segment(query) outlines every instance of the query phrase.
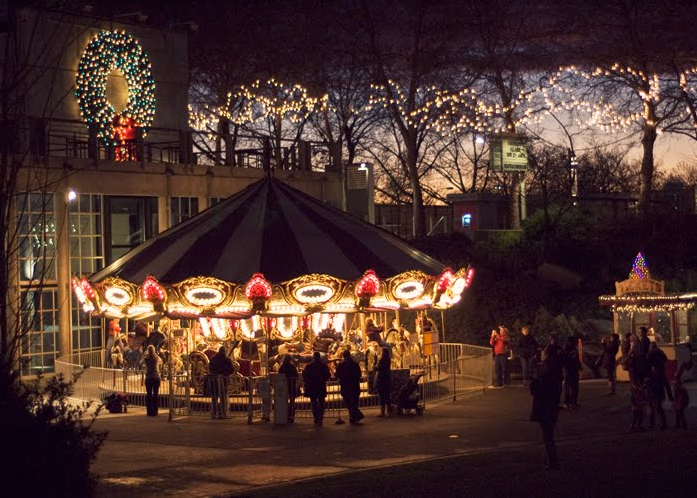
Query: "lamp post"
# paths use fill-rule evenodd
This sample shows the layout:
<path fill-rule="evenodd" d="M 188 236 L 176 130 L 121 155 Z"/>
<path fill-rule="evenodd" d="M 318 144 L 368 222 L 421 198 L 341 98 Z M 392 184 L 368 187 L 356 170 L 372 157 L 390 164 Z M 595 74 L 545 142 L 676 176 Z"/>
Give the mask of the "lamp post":
<path fill-rule="evenodd" d="M 70 232 L 69 226 L 70 222 L 69 205 L 77 199 L 76 191 L 68 187 L 59 197 L 60 201 L 56 204 L 57 216 L 59 223 L 56 250 L 56 265 L 58 286 L 57 291 L 58 303 L 60 303 L 59 314 L 59 331 L 57 339 L 57 348 L 59 356 L 66 356 L 70 351 L 72 325 L 71 322 L 72 308 L 71 283 Z"/>

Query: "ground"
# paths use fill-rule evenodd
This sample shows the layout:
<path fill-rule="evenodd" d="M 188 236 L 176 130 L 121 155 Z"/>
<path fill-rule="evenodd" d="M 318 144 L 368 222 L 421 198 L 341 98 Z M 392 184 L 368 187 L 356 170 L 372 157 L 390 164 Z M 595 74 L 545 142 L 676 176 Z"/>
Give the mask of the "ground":
<path fill-rule="evenodd" d="M 694 478 L 697 473 L 697 460 L 693 456 L 697 435 L 693 429 L 628 433 L 629 414 L 627 388 L 621 385 L 616 397 L 604 397 L 605 385 L 599 381 L 584 381 L 581 386 L 581 407 L 561 413 L 557 434 L 562 470 L 543 471 L 543 451 L 538 425 L 529 421 L 530 396 L 523 386 L 513 386 L 427 408 L 423 417 L 409 416 L 380 420 L 369 415 L 361 426 L 335 425 L 332 417 L 321 430 L 314 428 L 310 419 L 302 419 L 292 425 L 280 426 L 259 422 L 247 426 L 246 420 L 213 420 L 201 417 L 187 417 L 168 422 L 165 414 L 153 419 L 136 410 L 123 415 L 104 414 L 96 425 L 111 432 L 93 469 L 100 474 L 99 496 L 361 496 L 430 496 L 447 493 L 454 496 L 697 496 Z M 696 410 L 688 409 L 688 425 L 697 423 Z M 697 399 L 697 386 L 690 385 L 692 400 Z"/>

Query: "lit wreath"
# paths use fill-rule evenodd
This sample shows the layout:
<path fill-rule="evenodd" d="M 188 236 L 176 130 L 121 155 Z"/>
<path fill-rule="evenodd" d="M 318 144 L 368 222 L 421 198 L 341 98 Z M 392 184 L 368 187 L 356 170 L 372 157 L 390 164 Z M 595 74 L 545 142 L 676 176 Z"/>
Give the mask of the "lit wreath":
<path fill-rule="evenodd" d="M 112 145 L 114 138 L 114 123 L 117 113 L 107 99 L 107 78 L 111 72 L 118 70 L 123 73 L 128 84 L 128 104 L 119 117 L 130 118 L 144 133 L 152 123 L 155 111 L 155 85 L 148 58 L 138 41 L 124 31 L 102 31 L 94 37 L 85 50 L 79 63 L 76 84 L 76 93 L 82 117 L 88 124 L 96 123 L 99 127 L 98 135 L 106 145 Z"/>

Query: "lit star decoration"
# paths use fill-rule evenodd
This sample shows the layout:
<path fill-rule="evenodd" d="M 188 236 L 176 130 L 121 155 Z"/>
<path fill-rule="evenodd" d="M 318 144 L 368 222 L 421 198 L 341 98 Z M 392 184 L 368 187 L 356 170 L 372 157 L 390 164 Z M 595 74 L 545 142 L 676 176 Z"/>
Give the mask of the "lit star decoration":
<path fill-rule="evenodd" d="M 633 264 L 632 269 L 629 276 L 630 279 L 649 279 L 651 278 L 649 270 L 646 264 L 644 256 L 642 252 L 639 252 L 636 257 Z"/>
<path fill-rule="evenodd" d="M 81 115 L 88 125 L 95 123 L 98 127 L 97 135 L 105 145 L 116 146 L 114 123 L 117 113 L 107 98 L 107 81 L 110 74 L 115 71 L 120 71 L 124 76 L 128 84 L 128 103 L 120 116 L 128 118 L 145 133 L 153 121 L 155 110 L 155 85 L 149 60 L 138 41 L 124 31 L 101 31 L 90 42 L 84 52 L 78 66 L 75 92 L 80 108 Z"/>

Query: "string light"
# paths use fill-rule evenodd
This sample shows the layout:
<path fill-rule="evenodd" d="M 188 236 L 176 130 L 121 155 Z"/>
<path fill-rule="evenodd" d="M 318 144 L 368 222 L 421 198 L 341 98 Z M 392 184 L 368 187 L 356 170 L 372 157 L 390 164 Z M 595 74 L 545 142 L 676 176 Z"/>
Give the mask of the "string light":
<path fill-rule="evenodd" d="M 119 145 L 115 127 L 116 118 L 122 118 L 124 123 L 140 128 L 145 136 L 148 128 L 153 122 L 155 111 L 155 85 L 149 60 L 138 41 L 124 31 L 101 31 L 90 41 L 81 58 L 78 67 L 75 93 L 78 100 L 81 115 L 88 125 L 97 124 L 97 135 L 105 145 L 114 146 Z M 125 108 L 119 115 L 107 98 L 107 84 L 108 76 L 115 71 L 120 71 L 124 76 L 128 84 L 128 100 Z"/>
<path fill-rule="evenodd" d="M 639 252 L 635 258 L 629 277 L 629 279 L 650 279 L 651 277 L 649 270 L 646 264 L 644 256 L 642 252 Z"/>

